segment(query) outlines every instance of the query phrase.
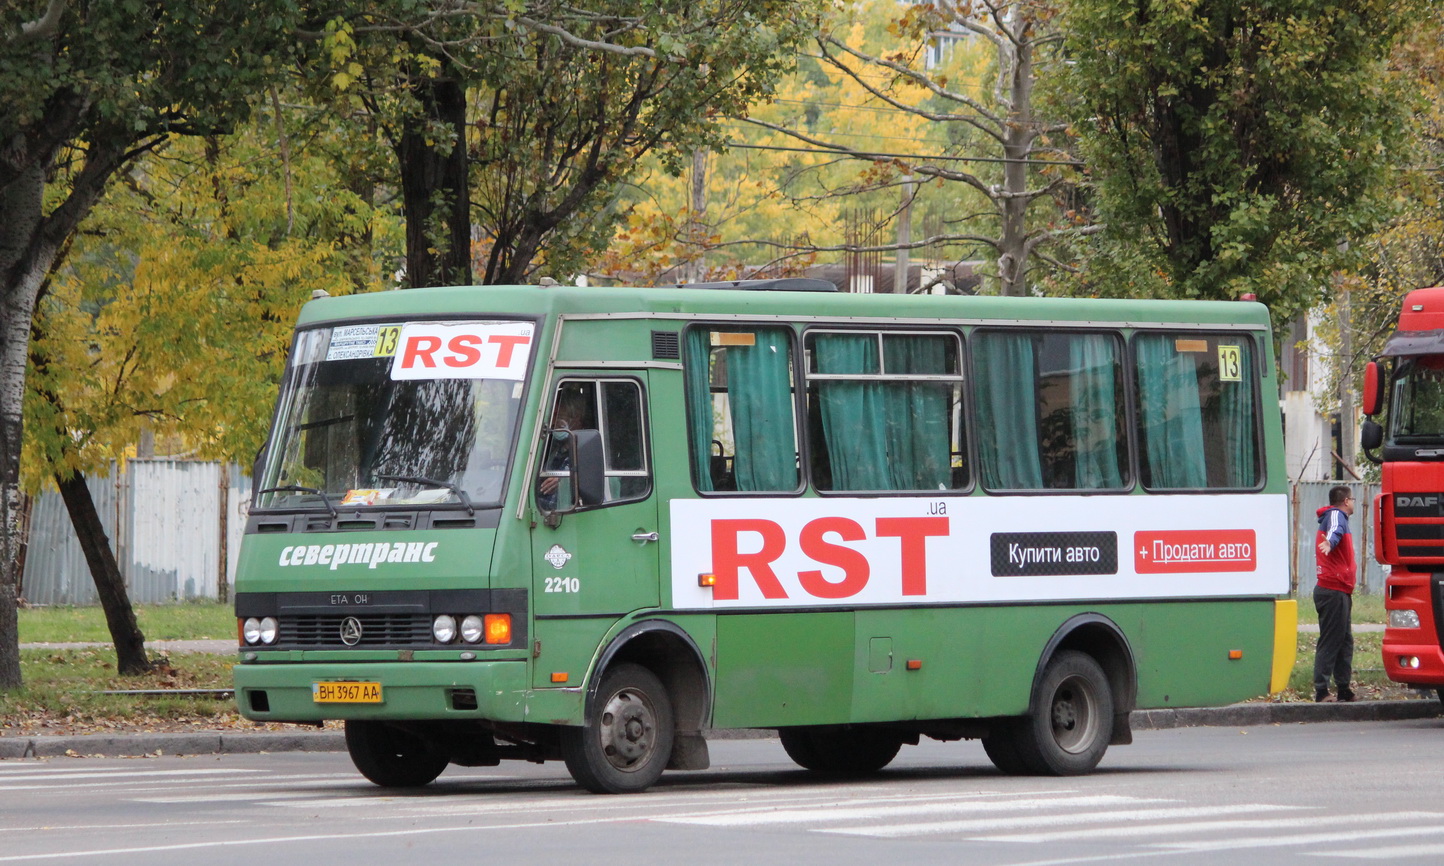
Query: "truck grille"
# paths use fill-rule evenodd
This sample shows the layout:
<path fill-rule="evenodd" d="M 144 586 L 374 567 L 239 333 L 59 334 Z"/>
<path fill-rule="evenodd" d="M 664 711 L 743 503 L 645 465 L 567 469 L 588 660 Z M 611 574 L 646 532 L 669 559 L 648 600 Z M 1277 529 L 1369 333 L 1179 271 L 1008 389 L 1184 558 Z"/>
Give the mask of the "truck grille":
<path fill-rule="evenodd" d="M 362 628 L 359 641 L 349 645 L 342 641 L 342 623 L 348 617 L 341 615 L 295 615 L 280 618 L 277 646 L 346 648 L 363 647 L 430 646 L 435 644 L 431 630 L 431 616 L 424 614 L 367 614 L 354 616 Z"/>

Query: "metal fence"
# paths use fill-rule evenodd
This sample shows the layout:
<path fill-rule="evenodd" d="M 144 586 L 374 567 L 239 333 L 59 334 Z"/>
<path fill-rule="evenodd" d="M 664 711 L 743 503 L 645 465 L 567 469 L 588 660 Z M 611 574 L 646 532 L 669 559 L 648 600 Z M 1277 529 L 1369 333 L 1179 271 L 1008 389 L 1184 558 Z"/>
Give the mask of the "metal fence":
<path fill-rule="evenodd" d="M 249 500 L 251 483 L 238 466 L 198 461 L 130 460 L 121 471 L 87 480 L 134 602 L 157 603 L 194 598 L 228 599 L 244 524 L 241 505 Z M 33 509 L 21 594 L 32 605 L 87 605 L 97 603 L 92 578 L 59 493 L 47 490 L 36 499 Z M 1291 567 L 1297 596 L 1310 599 L 1315 581 L 1314 549 L 1317 509 L 1327 504 L 1328 490 L 1338 482 L 1300 482 L 1292 485 L 1290 522 L 1293 528 Z M 1350 521 L 1359 562 L 1360 592 L 1381 593 L 1387 571 L 1373 559 L 1372 508 L 1378 484 L 1351 483 L 1358 508 Z"/>
<path fill-rule="evenodd" d="M 202 461 L 130 460 L 122 470 L 86 479 L 133 602 L 159 603 L 197 598 L 228 598 L 244 523 L 240 504 L 249 500 L 250 481 L 237 466 Z M 93 580 L 59 492 L 45 491 L 35 499 L 30 519 L 29 539 L 20 593 L 28 603 L 44 605 L 88 605 L 97 603 Z"/>
<path fill-rule="evenodd" d="M 1373 515 L 1374 497 L 1381 491 L 1378 483 L 1327 481 L 1323 482 L 1298 482 L 1293 485 L 1291 500 L 1291 521 L 1293 528 L 1292 560 L 1291 565 L 1298 597 L 1311 600 L 1316 575 L 1314 546 L 1317 528 L 1317 509 L 1328 505 L 1328 490 L 1343 483 L 1353 489 L 1356 511 L 1349 519 L 1357 560 L 1358 587 L 1355 591 L 1376 594 L 1382 593 L 1388 570 L 1374 559 Z"/>

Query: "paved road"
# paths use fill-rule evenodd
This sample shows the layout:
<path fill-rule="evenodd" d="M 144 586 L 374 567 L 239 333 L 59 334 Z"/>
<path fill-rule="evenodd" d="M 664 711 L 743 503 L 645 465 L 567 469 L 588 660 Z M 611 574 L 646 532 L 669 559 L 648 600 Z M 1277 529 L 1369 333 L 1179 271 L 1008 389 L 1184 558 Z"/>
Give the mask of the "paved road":
<path fill-rule="evenodd" d="M 1143 732 L 1132 746 L 1112 749 L 1095 775 L 1066 779 L 1012 778 L 996 774 L 975 742 L 906 748 L 893 767 L 872 781 L 839 783 L 821 780 L 792 766 L 774 739 L 713 743 L 714 770 L 667 774 L 655 790 L 639 797 L 599 797 L 579 792 L 559 765 L 506 764 L 494 769 L 452 769 L 419 793 L 387 792 L 362 781 L 340 754 L 231 755 L 190 758 L 29 760 L 0 762 L 0 864 L 31 861 L 124 864 L 324 864 L 462 862 L 602 864 L 824 863 L 833 866 L 956 863 L 1032 866 L 1133 861 L 1175 864 L 1310 864 L 1388 860 L 1405 865 L 1444 861 L 1444 790 L 1436 781 L 1444 756 L 1444 721 L 1420 720 L 1362 725 L 1329 723 L 1240 729 L 1198 728 Z"/>

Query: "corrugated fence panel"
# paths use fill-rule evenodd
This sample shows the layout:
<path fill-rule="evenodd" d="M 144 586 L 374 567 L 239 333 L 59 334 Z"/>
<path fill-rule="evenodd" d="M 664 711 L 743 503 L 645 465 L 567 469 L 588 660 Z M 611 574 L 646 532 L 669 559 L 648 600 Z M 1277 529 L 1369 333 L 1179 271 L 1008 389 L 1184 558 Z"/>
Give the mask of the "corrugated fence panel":
<path fill-rule="evenodd" d="M 129 545 L 123 558 L 129 565 L 125 575 L 135 601 L 154 602 L 218 597 L 220 510 L 222 506 L 221 465 L 216 463 L 185 461 L 129 461 L 126 474 L 129 482 Z"/>
<path fill-rule="evenodd" d="M 1373 517 L 1372 510 L 1375 496 L 1379 493 L 1380 485 L 1374 483 L 1329 481 L 1325 482 L 1299 482 L 1294 485 L 1294 551 L 1298 597 L 1311 600 L 1316 576 L 1315 541 L 1317 529 L 1317 510 L 1327 505 L 1329 489 L 1341 483 L 1351 488 L 1355 499 L 1355 512 L 1349 519 L 1358 566 L 1358 585 L 1355 592 L 1382 593 L 1388 570 L 1374 559 Z"/>
<path fill-rule="evenodd" d="M 243 503 L 249 499 L 250 483 L 238 466 L 196 461 L 131 460 L 123 473 L 86 479 L 134 603 L 161 603 L 192 598 L 218 598 L 222 557 L 227 563 L 226 586 L 232 585 L 236 558 L 244 528 Z M 30 603 L 45 605 L 88 605 L 98 603 L 90 573 L 59 492 L 47 489 L 35 499 L 21 595 Z"/>

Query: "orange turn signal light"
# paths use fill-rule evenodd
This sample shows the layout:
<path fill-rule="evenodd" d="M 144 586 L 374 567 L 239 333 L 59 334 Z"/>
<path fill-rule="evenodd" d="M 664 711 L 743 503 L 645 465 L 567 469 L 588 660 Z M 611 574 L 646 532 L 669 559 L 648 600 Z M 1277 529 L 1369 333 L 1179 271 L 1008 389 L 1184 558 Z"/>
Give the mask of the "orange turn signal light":
<path fill-rule="evenodd" d="M 567 683 L 569 675 L 565 672 L 552 672 L 550 676 L 550 681 L 554 683 Z"/>
<path fill-rule="evenodd" d="M 1228 656 L 1230 660 L 1238 660 L 1242 659 L 1243 655 L 1243 650 L 1229 650 Z"/>
<path fill-rule="evenodd" d="M 711 587 L 716 585 L 716 575 L 711 573 L 698 574 L 698 585 L 701 587 Z"/>
<path fill-rule="evenodd" d="M 484 619 L 484 641 L 489 644 L 507 644 L 511 642 L 511 614 L 487 614 Z"/>
<path fill-rule="evenodd" d="M 922 666 L 922 661 L 918 659 L 911 659 L 906 661 L 906 670 L 920 670 Z"/>

